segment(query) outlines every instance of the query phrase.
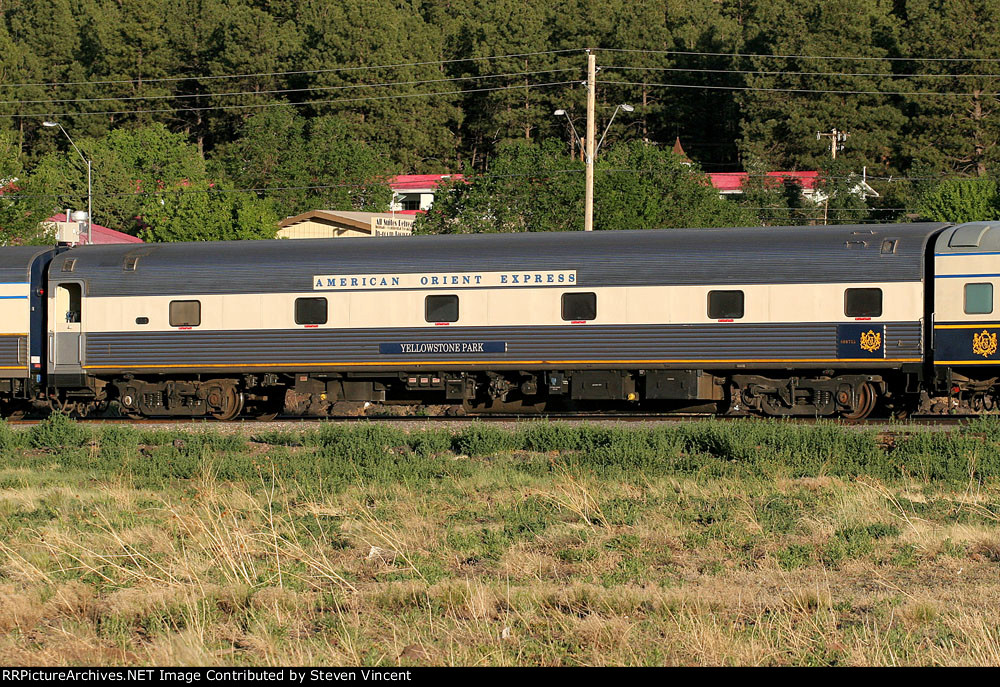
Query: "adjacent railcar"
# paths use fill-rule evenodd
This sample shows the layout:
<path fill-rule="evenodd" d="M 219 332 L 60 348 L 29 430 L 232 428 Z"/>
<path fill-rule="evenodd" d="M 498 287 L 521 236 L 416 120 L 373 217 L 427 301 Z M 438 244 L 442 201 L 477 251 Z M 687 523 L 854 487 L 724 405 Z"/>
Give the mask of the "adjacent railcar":
<path fill-rule="evenodd" d="M 923 413 L 959 412 L 972 414 L 995 411 L 1000 402 L 995 392 L 1000 374 L 1000 353 L 997 342 L 1000 331 L 1000 316 L 997 312 L 996 299 L 1000 283 L 1000 227 L 997 223 L 975 222 L 950 227 L 936 237 L 934 248 L 934 269 L 933 292 L 927 295 L 934 305 L 933 336 L 930 346 L 933 352 L 934 375 L 945 392 L 936 394 L 923 391 L 918 408 Z"/>
<path fill-rule="evenodd" d="M 44 293 L 47 265 L 57 250 L 50 247 L 27 246 L 0 248 L 0 404 L 0 408 L 9 412 L 14 405 L 36 398 L 43 387 L 43 361 L 45 353 Z"/>
<path fill-rule="evenodd" d="M 82 411 L 114 402 L 133 414 L 234 417 L 241 412 L 323 414 L 354 404 L 388 401 L 460 404 L 470 411 L 594 403 L 655 403 L 782 415 L 867 415 L 879 398 L 898 406 L 908 384 L 915 388 L 929 378 L 926 323 L 930 322 L 930 243 L 948 224 L 505 234 L 355 239 L 95 246 L 72 249 L 55 255 L 49 268 L 47 400 Z"/>

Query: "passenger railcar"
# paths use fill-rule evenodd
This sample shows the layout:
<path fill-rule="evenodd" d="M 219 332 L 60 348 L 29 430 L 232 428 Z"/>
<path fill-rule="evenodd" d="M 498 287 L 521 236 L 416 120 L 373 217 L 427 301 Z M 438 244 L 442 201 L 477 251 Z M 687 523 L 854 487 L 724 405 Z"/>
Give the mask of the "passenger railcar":
<path fill-rule="evenodd" d="M 981 412 L 995 408 L 998 319 L 994 314 L 994 291 L 1000 280 L 1000 232 L 989 224 L 921 224 L 428 236 L 390 238 L 89 246 L 69 249 L 0 249 L 0 273 L 10 268 L 10 303 L 0 342 L 0 393 L 10 406 L 18 401 L 83 413 L 113 405 L 130 415 L 230 417 L 284 413 L 322 415 L 380 402 L 421 402 L 478 411 L 608 404 L 705 408 L 719 412 L 864 417 L 880 402 L 890 411 Z"/>

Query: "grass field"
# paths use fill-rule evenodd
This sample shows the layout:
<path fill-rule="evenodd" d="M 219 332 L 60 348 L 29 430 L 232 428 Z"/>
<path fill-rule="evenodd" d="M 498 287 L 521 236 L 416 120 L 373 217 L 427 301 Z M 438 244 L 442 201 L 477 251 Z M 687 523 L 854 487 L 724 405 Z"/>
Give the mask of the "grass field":
<path fill-rule="evenodd" d="M 262 434 L 170 433 L 117 426 L 92 429 L 58 417 L 22 432 L 0 425 L 0 664 L 461 665 L 795 665 L 1000 664 L 1000 423 L 977 421 L 950 432 L 920 432 L 891 439 L 863 429 L 759 421 L 698 423 L 646 429 L 531 423 L 514 432 L 474 423 L 458 431 L 430 430 L 410 434 L 376 423 Z"/>

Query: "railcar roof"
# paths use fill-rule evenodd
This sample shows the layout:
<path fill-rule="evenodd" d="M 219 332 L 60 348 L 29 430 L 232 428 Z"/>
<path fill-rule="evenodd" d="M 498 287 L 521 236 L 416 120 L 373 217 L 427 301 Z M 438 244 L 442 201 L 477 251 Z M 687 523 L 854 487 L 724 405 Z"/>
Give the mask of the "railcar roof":
<path fill-rule="evenodd" d="M 576 270 L 579 286 L 670 284 L 739 284 L 922 280 L 926 245 L 948 223 L 915 223 L 911 224 L 792 227 L 482 234 L 258 241 L 79 246 L 56 257 L 49 274 L 70 277 L 59 273 L 66 258 L 77 258 L 72 277 L 87 279 L 90 295 L 143 295 L 169 293 L 210 293 L 312 291 L 313 275 L 350 275 L 549 270 Z M 137 258 L 134 271 L 124 270 L 125 258 Z"/>
<path fill-rule="evenodd" d="M 15 246 L 11 247 L 0 247 L 0 282 L 27 282 L 30 278 L 30 267 L 36 257 L 48 251 L 53 250 L 53 246 Z"/>

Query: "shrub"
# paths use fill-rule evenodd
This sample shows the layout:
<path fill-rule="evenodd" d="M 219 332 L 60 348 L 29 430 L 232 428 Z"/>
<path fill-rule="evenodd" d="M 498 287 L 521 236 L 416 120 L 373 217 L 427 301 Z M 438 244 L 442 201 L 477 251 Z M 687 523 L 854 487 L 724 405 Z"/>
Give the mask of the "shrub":
<path fill-rule="evenodd" d="M 51 449 L 80 447 L 92 437 L 90 431 L 71 419 L 67 415 L 60 413 L 54 413 L 46 419 L 31 428 L 28 432 L 28 442 L 31 447 Z"/>

